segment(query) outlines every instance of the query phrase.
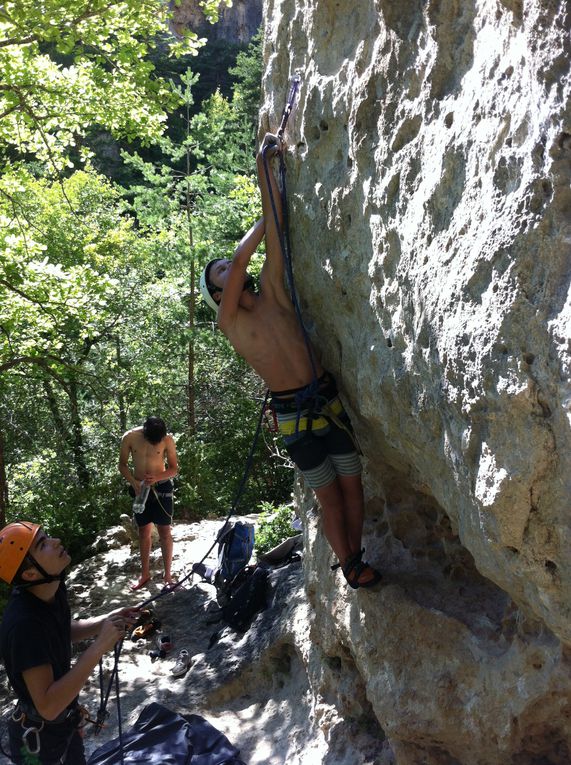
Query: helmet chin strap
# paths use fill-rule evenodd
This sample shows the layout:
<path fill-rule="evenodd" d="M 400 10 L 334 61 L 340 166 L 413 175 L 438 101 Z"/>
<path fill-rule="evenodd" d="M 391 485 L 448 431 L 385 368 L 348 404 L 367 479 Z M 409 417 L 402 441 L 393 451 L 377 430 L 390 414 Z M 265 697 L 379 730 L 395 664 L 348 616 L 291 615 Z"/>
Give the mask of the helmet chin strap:
<path fill-rule="evenodd" d="M 55 575 L 49 574 L 29 553 L 27 557 L 28 557 L 34 567 L 39 571 L 43 578 L 15 585 L 17 589 L 25 589 L 43 584 L 51 583 L 55 581 L 62 581 L 65 577 L 65 571 Z"/>

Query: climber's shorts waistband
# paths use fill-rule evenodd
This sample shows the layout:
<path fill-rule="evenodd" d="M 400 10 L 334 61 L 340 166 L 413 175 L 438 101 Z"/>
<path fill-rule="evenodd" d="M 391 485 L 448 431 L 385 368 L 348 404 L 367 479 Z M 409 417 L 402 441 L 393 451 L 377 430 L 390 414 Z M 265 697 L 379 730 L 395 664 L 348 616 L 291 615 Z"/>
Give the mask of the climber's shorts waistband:
<path fill-rule="evenodd" d="M 310 488 L 318 489 L 328 485 L 335 480 L 337 476 L 351 476 L 361 474 L 361 463 L 353 440 L 351 424 L 338 395 L 336 383 L 332 375 L 325 373 L 315 384 L 292 391 L 283 391 L 279 393 L 272 393 L 272 406 L 275 412 L 279 430 L 283 437 L 285 446 L 291 458 L 303 474 Z"/>
<path fill-rule="evenodd" d="M 320 378 L 306 386 L 285 391 L 271 392 L 271 400 L 278 424 L 279 430 L 286 440 L 291 436 L 295 436 L 300 432 L 307 430 L 318 431 L 328 427 L 327 414 L 336 416 L 340 416 L 344 411 L 342 403 L 337 394 L 337 388 L 335 380 L 329 372 L 324 372 Z"/>
<path fill-rule="evenodd" d="M 335 381 L 331 373 L 324 371 L 321 376 L 307 385 L 291 389 L 279 391 L 269 391 L 273 401 L 276 398 L 285 400 L 296 399 L 301 392 L 301 394 L 318 389 L 325 384 L 329 384 L 330 382 L 336 387 Z"/>

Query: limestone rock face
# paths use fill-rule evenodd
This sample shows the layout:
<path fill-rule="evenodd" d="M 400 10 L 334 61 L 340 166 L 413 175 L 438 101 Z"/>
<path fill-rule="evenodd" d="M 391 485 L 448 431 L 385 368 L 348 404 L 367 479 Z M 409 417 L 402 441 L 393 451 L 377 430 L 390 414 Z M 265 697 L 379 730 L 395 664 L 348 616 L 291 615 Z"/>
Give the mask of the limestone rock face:
<path fill-rule="evenodd" d="M 173 15 L 172 25 L 175 32 L 183 32 L 187 27 L 211 40 L 224 40 L 235 43 L 247 43 L 259 29 L 262 18 L 262 0 L 234 0 L 230 8 L 223 5 L 219 8 L 219 21 L 213 25 L 207 22 L 200 4 L 199 0 L 182 0 L 176 3 L 172 0 L 170 4 Z"/>
<path fill-rule="evenodd" d="M 288 127 L 287 182 L 296 284 L 308 329 L 327 366 L 337 377 L 364 453 L 367 512 L 365 543 L 368 557 L 384 572 L 388 584 L 377 594 L 347 591 L 328 572 L 331 554 L 315 522 L 307 523 L 308 585 L 322 659 L 336 657 L 342 668 L 351 662 L 399 765 L 493 765 L 571 762 L 570 690 L 571 602 L 571 299 L 571 214 L 570 5 L 562 0 L 454 2 L 450 0 L 305 0 L 267 0 L 264 128 L 276 130 L 292 73 L 303 75 L 298 104 Z"/>

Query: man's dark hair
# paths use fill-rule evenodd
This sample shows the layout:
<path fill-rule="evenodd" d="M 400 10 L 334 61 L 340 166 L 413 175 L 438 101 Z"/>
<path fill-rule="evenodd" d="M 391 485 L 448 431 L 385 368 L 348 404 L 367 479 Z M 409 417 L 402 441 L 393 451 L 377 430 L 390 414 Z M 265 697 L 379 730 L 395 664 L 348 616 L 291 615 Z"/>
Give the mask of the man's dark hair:
<path fill-rule="evenodd" d="M 211 296 L 216 292 L 222 292 L 222 288 L 214 284 L 210 279 L 210 273 L 212 266 L 221 260 L 224 260 L 221 258 L 217 258 L 210 261 L 207 266 L 205 270 L 205 276 L 206 286 Z"/>
<path fill-rule="evenodd" d="M 158 444 L 167 435 L 167 431 L 165 423 L 160 417 L 151 416 L 146 419 L 143 425 L 143 437 L 152 444 Z"/>

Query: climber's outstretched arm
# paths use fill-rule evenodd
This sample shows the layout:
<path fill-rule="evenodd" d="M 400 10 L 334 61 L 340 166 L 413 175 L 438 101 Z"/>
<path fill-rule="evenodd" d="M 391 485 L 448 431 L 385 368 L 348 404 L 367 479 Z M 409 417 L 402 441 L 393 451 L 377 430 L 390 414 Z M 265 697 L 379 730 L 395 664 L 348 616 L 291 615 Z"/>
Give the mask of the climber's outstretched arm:
<path fill-rule="evenodd" d="M 275 135 L 268 133 L 264 138 L 257 157 L 258 180 L 262 199 L 263 216 L 265 223 L 265 235 L 266 259 L 262 271 L 262 289 L 267 288 L 268 282 L 275 289 L 284 290 L 284 264 L 282 250 L 282 235 L 283 215 L 280 191 L 272 167 L 272 160 L 283 149 L 283 145 Z"/>
<path fill-rule="evenodd" d="M 247 276 L 247 269 L 253 254 L 263 238 L 265 226 L 263 218 L 260 218 L 242 238 L 235 251 L 231 261 L 222 259 L 214 263 L 211 269 L 211 279 L 224 280 L 224 288 L 217 319 L 218 325 L 222 330 L 227 332 L 231 326 L 235 323 L 244 286 Z"/>

